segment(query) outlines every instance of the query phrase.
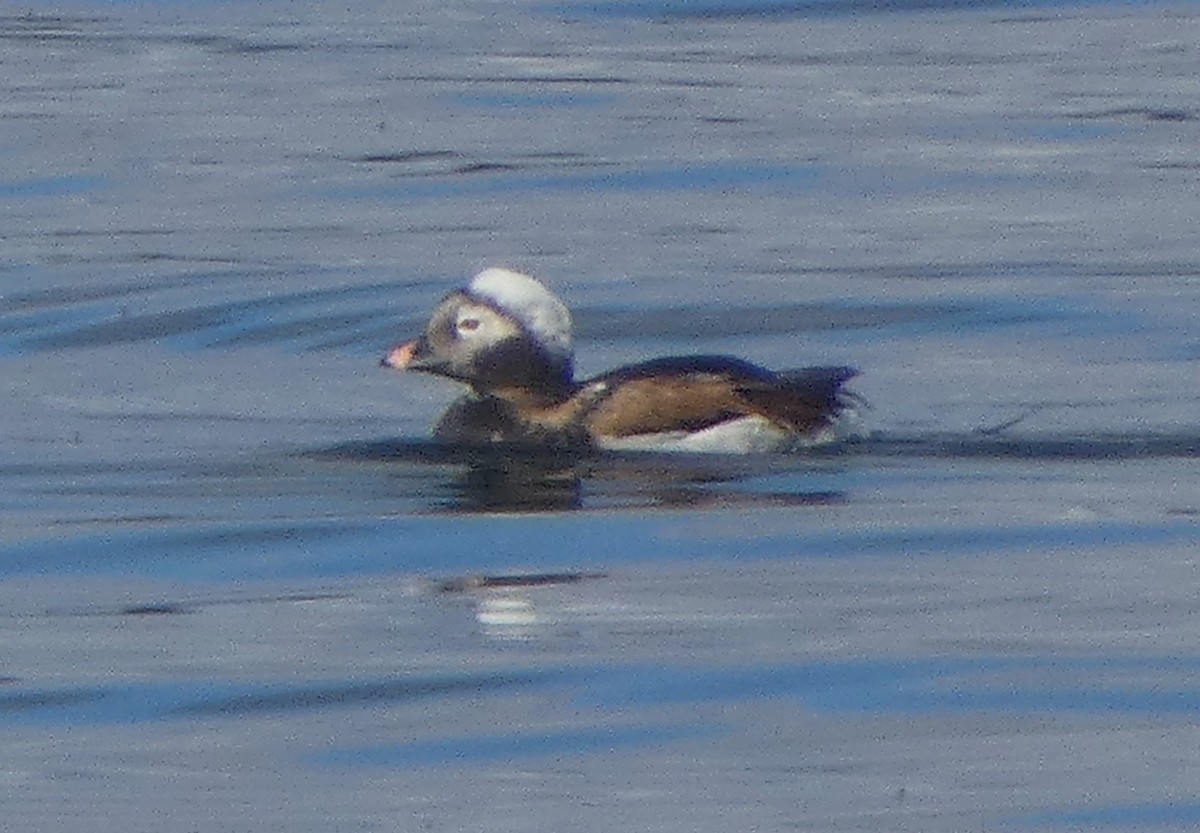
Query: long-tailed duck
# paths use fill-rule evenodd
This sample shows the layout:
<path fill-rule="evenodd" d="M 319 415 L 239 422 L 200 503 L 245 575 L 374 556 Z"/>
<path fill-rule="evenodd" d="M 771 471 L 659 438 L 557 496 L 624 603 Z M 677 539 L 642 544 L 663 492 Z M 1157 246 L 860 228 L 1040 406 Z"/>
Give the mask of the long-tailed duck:
<path fill-rule="evenodd" d="M 722 356 L 667 357 L 623 367 L 580 383 L 574 380 L 570 314 L 566 306 L 536 279 L 507 269 L 490 268 L 477 275 L 466 288 L 449 293 L 435 309 L 423 335 L 394 347 L 382 361 L 387 367 L 437 374 L 468 385 L 472 393 L 453 404 L 439 421 L 434 435 L 445 442 L 477 444 L 495 442 L 628 449 L 736 452 L 772 451 L 831 438 L 839 420 L 855 398 L 842 388 L 857 372 L 851 367 L 811 367 L 777 373 L 738 359 Z"/>

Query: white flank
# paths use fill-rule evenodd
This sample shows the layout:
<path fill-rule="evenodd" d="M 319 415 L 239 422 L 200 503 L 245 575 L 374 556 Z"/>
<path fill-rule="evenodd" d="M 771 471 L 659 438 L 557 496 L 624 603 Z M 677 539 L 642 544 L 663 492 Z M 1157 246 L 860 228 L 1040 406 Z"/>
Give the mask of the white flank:
<path fill-rule="evenodd" d="M 725 422 L 697 431 L 675 431 L 616 438 L 598 438 L 597 443 L 603 450 L 742 454 L 775 453 L 819 447 L 847 440 L 865 438 L 869 434 L 855 410 L 850 408 L 840 414 L 828 425 L 812 434 L 796 434 L 783 430 L 765 418 L 751 416 Z"/>
<path fill-rule="evenodd" d="M 794 435 L 779 428 L 766 419 L 754 416 L 729 421 L 696 431 L 675 431 L 616 438 L 598 438 L 598 443 L 604 450 L 715 453 L 740 454 L 777 452 L 789 449 L 795 443 Z"/>
<path fill-rule="evenodd" d="M 479 273 L 469 285 L 469 291 L 474 295 L 492 302 L 522 324 L 536 339 L 550 350 L 569 356 L 571 352 L 571 317 L 568 309 L 557 297 L 532 277 L 505 268 L 489 268 Z"/>

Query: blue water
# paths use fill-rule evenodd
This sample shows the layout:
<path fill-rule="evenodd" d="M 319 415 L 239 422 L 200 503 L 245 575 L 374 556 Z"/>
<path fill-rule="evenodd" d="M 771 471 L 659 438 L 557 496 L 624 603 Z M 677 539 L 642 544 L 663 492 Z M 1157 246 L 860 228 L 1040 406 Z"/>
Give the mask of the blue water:
<path fill-rule="evenodd" d="M 0 747 L 5 819 L 24 830 L 234 829 L 562 829 L 759 830 L 1189 829 L 1195 825 L 1197 678 L 1194 554 L 1200 539 L 1196 218 L 1195 4 L 1096 2 L 572 2 L 341 4 L 71 3 L 0 17 L 4 175 L 0 192 Z M 427 439 L 454 386 L 377 367 L 384 350 L 419 331 L 437 299 L 494 262 L 541 276 L 572 308 L 581 375 L 662 354 L 731 353 L 771 367 L 855 365 L 867 437 L 789 457 L 504 456 L 451 453 Z"/>
<path fill-rule="evenodd" d="M 715 727 L 697 725 L 617 727 L 536 734 L 509 735 L 461 740 L 445 740 L 389 746 L 379 746 L 327 753 L 316 759 L 319 764 L 335 766 L 386 766 L 390 767 L 466 765 L 497 761 L 509 762 L 532 757 L 565 757 L 619 750 L 640 745 L 669 743 L 714 734 Z"/>
<path fill-rule="evenodd" d="M 75 176 L 65 175 L 61 176 L 0 181 L 0 197 L 21 199 L 43 197 L 68 197 L 103 188 L 105 184 L 103 178 L 95 176 Z"/>
<path fill-rule="evenodd" d="M 942 555 L 967 557 L 1011 551 L 1081 549 L 1194 543 L 1200 540 L 1200 529 L 1192 518 L 1182 518 L 1151 523 L 1056 524 L 998 529 L 986 525 L 953 530 L 910 527 L 902 531 L 846 531 L 802 533 L 802 525 L 779 534 L 758 534 L 746 541 L 700 540 L 676 543 L 695 518 L 688 515 L 664 518 L 653 515 L 623 519 L 624 546 L 615 549 L 606 534 L 613 521 L 603 514 L 584 517 L 550 517 L 533 524 L 517 520 L 499 523 L 493 518 L 410 518 L 383 523 L 287 521 L 279 524 L 237 523 L 137 533 L 117 533 L 7 546 L 0 550 L 1 575 L 132 575 L 181 580 L 245 580 L 323 578 L 395 572 L 471 573 L 485 571 L 610 568 L 668 558 L 674 561 L 719 559 L 733 562 L 784 557 L 790 560 Z"/>
<path fill-rule="evenodd" d="M 1200 668 L 1200 657 L 1160 659 L 1132 657 L 1079 658 L 1030 656 L 1021 658 L 985 657 L 949 660 L 905 659 L 703 669 L 664 666 L 580 665 L 519 669 L 489 675 L 307 681 L 301 684 L 247 685 L 221 681 L 58 689 L 9 688 L 0 699 L 0 719 L 11 726 L 31 723 L 57 725 L 131 724 L 183 719 L 237 719 L 251 714 L 277 712 L 288 715 L 315 710 L 372 708 L 424 699 L 441 703 L 448 697 L 546 687 L 565 690 L 579 706 L 619 716 L 654 707 L 790 699 L 808 711 L 835 713 L 942 715 L 987 712 L 1026 715 L 1049 714 L 1085 714 L 1117 719 L 1124 715 L 1192 716 L 1200 712 L 1200 690 L 1193 684 L 1182 687 L 1128 687 L 1057 682 L 1056 677 L 1143 673 L 1193 676 Z M 378 763 L 394 752 L 396 764 L 407 754 L 394 744 L 385 755 L 382 747 L 339 753 L 342 760 Z M 454 746 L 425 743 L 410 750 L 413 757 L 437 758 Z M 462 747 L 503 745 L 499 739 L 470 738 L 453 741 Z M 579 752 L 586 754 L 595 744 L 588 742 Z M 648 739 L 663 727 L 649 727 Z M 544 749 L 534 748 L 527 754 L 544 754 Z M 514 754 L 519 738 L 511 736 Z"/>

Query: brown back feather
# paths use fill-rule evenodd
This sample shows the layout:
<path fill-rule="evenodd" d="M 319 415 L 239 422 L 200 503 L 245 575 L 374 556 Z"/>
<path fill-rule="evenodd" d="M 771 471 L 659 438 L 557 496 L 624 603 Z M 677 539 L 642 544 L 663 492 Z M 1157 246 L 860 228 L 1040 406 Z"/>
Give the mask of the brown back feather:
<path fill-rule="evenodd" d="M 733 388 L 728 379 L 710 376 L 681 376 L 635 379 L 619 384 L 593 408 L 586 418 L 586 426 L 592 435 L 618 437 L 682 430 L 698 430 L 748 413 L 746 404 Z"/>

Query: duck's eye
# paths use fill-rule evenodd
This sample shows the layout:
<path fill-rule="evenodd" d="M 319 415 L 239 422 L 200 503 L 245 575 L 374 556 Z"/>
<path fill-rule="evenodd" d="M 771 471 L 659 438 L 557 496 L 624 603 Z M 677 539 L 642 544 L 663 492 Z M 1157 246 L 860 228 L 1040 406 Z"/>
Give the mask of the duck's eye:
<path fill-rule="evenodd" d="M 457 322 L 457 328 L 463 332 L 473 332 L 479 329 L 481 323 L 479 319 L 473 318 L 467 318 Z"/>

